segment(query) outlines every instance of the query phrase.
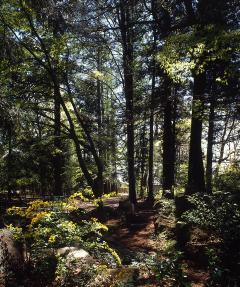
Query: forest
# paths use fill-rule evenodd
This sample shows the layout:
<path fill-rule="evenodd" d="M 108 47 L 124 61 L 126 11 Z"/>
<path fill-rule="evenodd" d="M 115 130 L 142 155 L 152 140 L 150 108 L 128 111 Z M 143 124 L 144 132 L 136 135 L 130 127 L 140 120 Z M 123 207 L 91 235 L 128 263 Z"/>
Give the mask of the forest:
<path fill-rule="evenodd" d="M 236 0 L 0 0 L 0 286 L 13 287 L 158 287 L 240 287 L 240 2 Z"/>

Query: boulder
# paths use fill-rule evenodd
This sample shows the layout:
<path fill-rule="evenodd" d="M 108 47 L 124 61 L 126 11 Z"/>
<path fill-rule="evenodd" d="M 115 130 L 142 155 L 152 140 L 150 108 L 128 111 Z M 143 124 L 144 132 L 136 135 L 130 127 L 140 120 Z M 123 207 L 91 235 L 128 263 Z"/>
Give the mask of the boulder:
<path fill-rule="evenodd" d="M 70 253 L 70 252 L 78 250 L 78 248 L 76 247 L 65 247 L 57 249 L 56 254 L 59 256 L 64 256 Z"/>
<path fill-rule="evenodd" d="M 86 251 L 83 249 L 76 249 L 78 250 L 73 250 L 68 253 L 67 258 L 71 259 L 70 260 L 74 259 L 76 260 L 80 259 L 84 259 L 91 256 L 90 255 L 87 251 Z"/>
<path fill-rule="evenodd" d="M 23 250 L 23 246 L 16 244 L 15 239 L 14 241 L 13 235 L 11 231 L 6 229 L 2 229 L 0 232 L 0 266 L 2 265 L 3 261 L 3 260 L 7 261 L 9 266 L 15 268 L 22 267 L 24 263 L 24 258 L 23 254 L 24 254 Z"/>
<path fill-rule="evenodd" d="M 11 231 L 6 229 L 2 229 L 1 231 L 0 229 L 0 286 L 5 286 L 5 279 L 9 277 L 8 276 L 10 272 L 13 272 L 15 276 L 14 280 L 22 277 L 22 273 L 24 269 L 24 254 L 23 245 L 21 244 L 16 244 Z"/>
<path fill-rule="evenodd" d="M 86 261 L 84 262 L 91 260 L 92 258 L 88 252 L 87 251 L 83 249 L 79 249 L 79 247 L 75 247 L 71 246 L 72 247 L 65 247 L 57 249 L 56 254 L 59 256 L 65 257 L 67 259 L 67 263 L 70 264 L 70 262 L 75 261 Z"/>

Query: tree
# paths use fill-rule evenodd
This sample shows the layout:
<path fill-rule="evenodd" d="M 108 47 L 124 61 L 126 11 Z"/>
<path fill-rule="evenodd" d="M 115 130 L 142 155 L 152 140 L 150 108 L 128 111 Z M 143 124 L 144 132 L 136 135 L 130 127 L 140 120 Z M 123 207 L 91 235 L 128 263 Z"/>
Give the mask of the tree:
<path fill-rule="evenodd" d="M 127 135 L 127 153 L 128 171 L 129 193 L 129 198 L 132 204 L 136 204 L 136 191 L 135 172 L 134 149 L 134 94 L 133 71 L 133 29 L 132 25 L 133 19 L 134 5 L 133 1 L 121 0 L 119 4 L 119 20 L 121 35 L 123 54 L 123 63 L 124 85 L 124 90 L 126 102 L 126 113 Z"/>

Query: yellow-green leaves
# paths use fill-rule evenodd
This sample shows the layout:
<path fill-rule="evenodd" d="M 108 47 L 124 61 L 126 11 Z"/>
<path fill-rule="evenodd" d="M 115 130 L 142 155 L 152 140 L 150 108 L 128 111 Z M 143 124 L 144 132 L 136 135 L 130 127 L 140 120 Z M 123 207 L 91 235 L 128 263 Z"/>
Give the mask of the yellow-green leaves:
<path fill-rule="evenodd" d="M 166 40 L 157 56 L 157 60 L 164 71 L 171 77 L 173 81 L 180 83 L 188 81 L 193 73 L 198 74 L 203 72 L 210 63 L 221 61 L 228 61 L 232 57 L 233 53 L 239 51 L 240 35 L 240 31 L 232 31 L 230 32 L 223 29 L 217 28 L 212 25 L 204 27 L 204 32 L 195 31 L 176 35 L 169 36 Z M 223 77 L 218 77 L 217 81 L 227 85 L 227 78 L 229 75 L 226 70 Z"/>
<path fill-rule="evenodd" d="M 104 74 L 101 72 L 97 70 L 95 70 L 91 72 L 90 75 L 92 78 L 99 80 L 104 80 Z"/>

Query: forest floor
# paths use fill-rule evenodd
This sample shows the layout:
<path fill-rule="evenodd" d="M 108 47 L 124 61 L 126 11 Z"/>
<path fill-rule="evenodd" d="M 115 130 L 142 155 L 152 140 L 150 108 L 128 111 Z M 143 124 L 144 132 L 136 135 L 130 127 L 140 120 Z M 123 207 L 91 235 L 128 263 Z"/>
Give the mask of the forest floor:
<path fill-rule="evenodd" d="M 116 196 L 104 199 L 102 210 L 96 208 L 96 205 L 90 202 L 79 202 L 79 208 L 84 209 L 87 213 L 87 217 L 96 217 L 108 227 L 108 231 L 104 238 L 112 248 L 116 250 L 121 259 L 123 267 L 128 270 L 131 278 L 130 283 L 122 286 L 127 287 L 155 287 L 159 286 L 166 287 L 204 287 L 210 276 L 207 266 L 208 263 L 203 255 L 203 249 L 214 243 L 209 235 L 203 231 L 198 229 L 191 230 L 191 237 L 187 243 L 187 247 L 183 250 L 178 247 L 176 232 L 176 220 L 174 212 L 168 212 L 164 204 L 171 207 L 174 206 L 174 201 L 166 199 L 162 207 L 154 208 L 143 201 L 139 199 L 136 209 L 136 213 L 133 218 L 125 211 L 119 207 L 119 202 L 128 199 L 128 193 L 120 193 Z"/>
<path fill-rule="evenodd" d="M 134 268 L 135 272 L 134 283 L 125 286 L 151 287 L 162 286 L 184 286 L 201 287 L 206 286 L 205 284 L 209 277 L 209 273 L 206 267 L 201 262 L 201 253 L 199 256 L 199 251 L 206 241 L 204 237 L 208 236 L 199 230 L 194 232 L 194 242 L 189 243 L 189 250 L 188 254 L 181 253 L 181 259 L 177 259 L 177 254 L 180 253 L 178 249 L 168 247 L 173 243 L 174 245 L 176 241 L 175 231 L 176 227 L 176 220 L 174 216 L 167 216 L 156 209 L 152 208 L 140 201 L 138 204 L 135 219 L 136 220 L 128 219 L 125 213 L 114 212 L 118 210 L 119 200 L 126 199 L 127 194 L 122 194 L 116 197 L 107 199 L 104 205 L 108 210 L 112 209 L 112 212 L 108 213 L 108 217 L 102 221 L 108 226 L 109 230 L 105 237 L 105 239 L 118 253 L 122 261 L 123 266 Z M 180 269 L 182 273 L 181 282 L 178 282 L 178 273 Z M 158 218 L 158 222 L 160 226 L 160 231 L 156 229 L 156 218 Z M 158 259 L 159 265 L 153 262 L 153 258 Z M 161 268 L 161 264 L 166 267 Z M 170 249 L 173 251 L 165 252 Z M 177 266 L 181 266 L 179 270 Z"/>

